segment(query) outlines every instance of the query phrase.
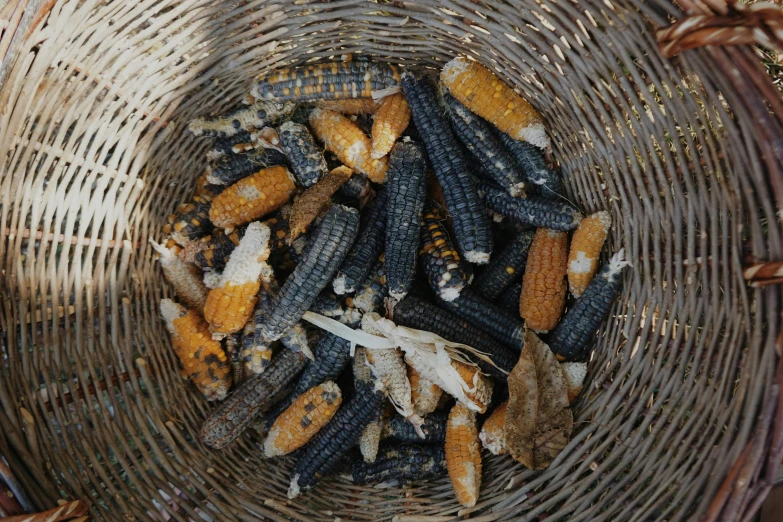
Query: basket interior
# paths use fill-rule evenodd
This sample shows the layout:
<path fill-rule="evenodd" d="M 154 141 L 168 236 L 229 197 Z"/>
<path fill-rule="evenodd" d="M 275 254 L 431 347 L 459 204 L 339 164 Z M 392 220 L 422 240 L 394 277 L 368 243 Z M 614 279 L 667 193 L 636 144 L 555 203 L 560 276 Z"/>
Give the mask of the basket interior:
<path fill-rule="evenodd" d="M 454 516 L 471 512 L 477 520 L 532 519 L 545 514 L 577 520 L 612 520 L 631 509 L 638 520 L 679 520 L 701 515 L 752 432 L 763 393 L 772 378 L 778 297 L 746 289 L 740 273 L 745 255 L 762 259 L 780 250 L 779 235 L 766 233 L 777 222 L 749 120 L 731 110 L 736 95 L 698 50 L 670 63 L 659 55 L 651 29 L 678 12 L 666 2 L 508 2 L 439 1 L 376 3 L 348 0 L 334 3 L 182 0 L 104 3 L 57 1 L 47 20 L 32 33 L 1 96 L 4 170 L 2 180 L 3 280 L 0 442 L 37 504 L 48 504 L 60 496 L 89 499 L 96 520 L 161 519 L 160 506 L 173 518 L 344 520 L 378 520 L 400 515 Z M 203 172 L 209 140 L 194 139 L 183 131 L 193 116 L 220 112 L 238 104 L 257 74 L 272 67 L 339 58 L 350 52 L 400 64 L 437 68 L 454 54 L 467 53 L 508 79 L 544 115 L 570 198 L 586 212 L 609 209 L 615 223 L 608 251 L 624 248 L 632 263 L 622 295 L 600 337 L 577 413 L 574 438 L 555 464 L 543 473 L 528 472 L 505 456 L 486 458 L 481 501 L 475 509 L 459 511 L 447 478 L 405 489 L 361 487 L 329 479 L 313 492 L 288 502 L 289 460 L 264 461 L 252 436 L 218 453 L 198 444 L 198 428 L 211 407 L 184 383 L 157 311 L 160 299 L 171 295 L 146 240 L 161 239 L 166 216 L 191 195 L 195 179 Z"/>

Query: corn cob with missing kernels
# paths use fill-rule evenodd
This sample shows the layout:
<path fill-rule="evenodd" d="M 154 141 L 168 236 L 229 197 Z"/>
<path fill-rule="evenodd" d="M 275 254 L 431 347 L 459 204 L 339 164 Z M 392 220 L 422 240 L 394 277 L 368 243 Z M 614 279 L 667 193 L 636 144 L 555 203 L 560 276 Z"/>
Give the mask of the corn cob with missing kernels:
<path fill-rule="evenodd" d="M 482 465 L 480 447 L 476 423 L 475 414 L 462 404 L 458 403 L 453 406 L 449 415 L 446 432 L 445 454 L 448 472 L 458 502 L 465 507 L 471 507 L 475 505 L 478 499 L 482 478 Z"/>
<path fill-rule="evenodd" d="M 255 338 L 255 332 L 257 323 L 255 314 L 249 319 L 243 330 L 241 349 L 239 356 L 241 363 L 243 374 L 247 376 L 263 372 L 268 367 L 271 362 L 273 354 L 271 343 L 256 343 Z M 260 305 L 257 303 L 256 308 Z"/>
<path fill-rule="evenodd" d="M 420 443 L 444 443 L 448 416 L 447 412 L 438 411 L 432 413 L 423 419 L 421 430 L 425 435 L 422 439 L 418 434 L 416 428 L 406 419 L 399 415 L 393 415 L 384 426 L 383 436 L 403 442 Z"/>
<path fill-rule="evenodd" d="M 310 225 L 316 218 L 331 202 L 331 196 L 338 190 L 341 185 L 351 177 L 351 170 L 343 165 L 331 171 L 323 178 L 303 192 L 294 202 L 289 220 L 290 234 L 290 241 L 294 240 L 307 230 Z"/>
<path fill-rule="evenodd" d="M 242 334 L 238 333 L 227 336 L 225 340 L 225 353 L 231 365 L 231 370 L 233 385 L 236 388 L 244 382 L 246 374 L 242 361 L 241 354 L 242 350 L 241 345 L 244 339 L 245 333 L 249 327 L 252 332 L 252 324 L 250 320 L 243 330 Z"/>
<path fill-rule="evenodd" d="M 543 228 L 539 228 L 531 245 L 523 278 L 519 312 L 521 317 L 525 319 L 526 327 L 538 332 L 545 332 L 553 329 L 560 319 L 564 307 L 567 287 L 566 282 L 568 239 L 567 233 Z"/>
<path fill-rule="evenodd" d="M 508 401 L 505 401 L 494 410 L 490 416 L 486 419 L 479 435 L 482 445 L 494 455 L 507 454 L 505 431 L 506 412 Z"/>
<path fill-rule="evenodd" d="M 216 185 L 208 183 L 206 179 L 206 173 L 197 179 L 192 200 L 197 203 L 212 203 L 210 202 L 226 188 L 221 185 Z"/>
<path fill-rule="evenodd" d="M 570 246 L 567 271 L 569 288 L 574 297 L 580 297 L 587 287 L 595 274 L 597 269 L 599 256 L 611 225 L 611 215 L 605 211 L 600 211 L 582 220 L 573 235 Z"/>
<path fill-rule="evenodd" d="M 224 230 L 220 229 L 213 230 L 212 234 L 190 243 L 182 252 L 181 258 L 185 261 L 198 267 L 203 271 L 222 270 L 225 266 L 231 254 L 239 243 L 244 234 L 244 228 L 240 228 L 230 233 L 226 234 Z"/>
<path fill-rule="evenodd" d="M 376 460 L 372 463 L 368 463 L 357 460 L 353 461 L 347 474 L 346 478 L 356 484 L 365 484 L 382 483 L 391 481 L 408 482 L 432 479 L 447 474 L 445 448 L 440 445 L 430 445 L 402 444 L 404 445 L 387 446 L 381 449 Z"/>
<path fill-rule="evenodd" d="M 174 289 L 175 293 L 182 303 L 190 309 L 202 310 L 207 299 L 208 292 L 195 268 L 189 266 L 172 252 L 171 250 L 151 240 L 150 241 L 151 245 L 160 255 L 159 259 L 164 275 Z"/>
<path fill-rule="evenodd" d="M 422 419 L 413 412 L 413 406 L 411 398 L 411 387 L 407 375 L 407 367 L 404 361 L 402 352 L 398 349 L 368 349 L 366 351 L 367 360 L 372 366 L 374 375 L 382 382 L 391 401 L 399 413 L 417 427 L 421 425 Z"/>
<path fill-rule="evenodd" d="M 193 382 L 207 400 L 223 400 L 226 396 L 231 385 L 231 365 L 219 343 L 212 339 L 207 325 L 195 310 L 188 310 L 182 306 L 168 299 L 162 299 L 160 307 L 160 311 L 171 337 L 172 344 L 176 353 L 182 364 L 182 375 Z"/>
<path fill-rule="evenodd" d="M 568 231 L 575 229 L 582 219 L 582 214 L 575 208 L 567 202 L 538 196 L 530 196 L 524 199 L 511 197 L 504 190 L 483 181 L 478 186 L 484 203 L 492 210 L 521 224 L 548 228 L 553 230 Z"/>
<path fill-rule="evenodd" d="M 170 233 L 172 238 L 180 245 L 184 247 L 192 241 L 208 235 L 213 230 L 213 225 L 209 219 L 210 203 L 204 202 L 196 202 L 184 204 L 179 206 L 170 227 Z M 169 233 L 167 228 L 164 227 L 164 233 Z"/>
<path fill-rule="evenodd" d="M 375 115 L 372 127 L 372 148 L 371 157 L 375 159 L 381 158 L 390 152 L 394 144 L 409 125 L 411 117 L 411 111 L 405 98 L 400 92 L 383 98 Z"/>
<path fill-rule="evenodd" d="M 490 300 L 495 300 L 509 287 L 522 279 L 529 249 L 535 234 L 535 231 L 521 231 L 505 244 L 502 249 L 492 255 L 489 263 L 477 276 L 471 287 L 478 293 Z"/>
<path fill-rule="evenodd" d="M 281 153 L 272 149 L 263 149 L 259 151 L 247 154 L 236 154 L 227 156 L 221 159 L 208 169 L 206 176 L 206 181 L 211 184 L 221 186 L 232 185 L 241 180 L 261 170 L 275 166 L 284 166 L 286 162 L 285 156 Z"/>
<path fill-rule="evenodd" d="M 468 283 L 468 279 L 458 252 L 452 244 L 445 227 L 442 223 L 443 218 L 433 208 L 424 212 L 421 233 L 419 257 L 424 274 L 426 275 L 432 289 L 441 300 L 452 301 L 457 298 Z"/>
<path fill-rule="evenodd" d="M 323 152 L 316 144 L 308 128 L 304 125 L 289 121 L 281 125 L 278 130 L 282 148 L 288 158 L 290 167 L 299 186 L 307 188 L 312 186 L 327 174 L 328 169 Z"/>
<path fill-rule="evenodd" d="M 548 167 L 542 150 L 534 145 L 521 141 L 516 140 L 506 134 L 501 133 L 501 141 L 521 171 L 526 182 L 526 187 L 529 193 L 537 192 L 544 197 L 555 197 L 562 196 L 564 192 L 560 175 Z"/>
<path fill-rule="evenodd" d="M 414 412 L 420 416 L 424 417 L 435 411 L 443 394 L 443 390 L 438 386 L 428 379 L 424 378 L 415 368 L 408 366 L 408 378 L 411 385 L 411 396 L 414 407 Z"/>
<path fill-rule="evenodd" d="M 214 225 L 223 228 L 230 228 L 250 222 L 278 209 L 290 199 L 295 189 L 293 177 L 285 167 L 277 166 L 261 170 L 229 187 L 213 200 L 209 216 Z"/>
<path fill-rule="evenodd" d="M 503 344 L 518 351 L 523 349 L 524 325 L 518 315 L 510 311 L 505 310 L 479 295 L 470 288 L 466 288 L 462 291 L 457 299 L 450 301 L 442 301 L 439 305 L 472 325 L 477 327 Z"/>
<path fill-rule="evenodd" d="M 362 433 L 358 442 L 359 449 L 365 462 L 372 463 L 376 460 L 381 438 L 383 413 L 382 408 L 377 415 L 365 428 Z"/>
<path fill-rule="evenodd" d="M 356 292 L 351 302 L 354 307 L 364 313 L 375 312 L 381 312 L 384 310 L 385 300 L 388 295 L 388 289 L 385 266 L 385 254 L 381 254 L 376 262 L 374 263 L 369 276 Z"/>
<path fill-rule="evenodd" d="M 212 117 L 201 117 L 191 120 L 188 126 L 189 132 L 195 136 L 214 136 L 222 138 L 234 136 L 242 131 L 262 128 L 292 112 L 296 105 L 292 103 L 281 103 L 265 102 L 257 102 L 250 106 L 241 107 L 220 116 Z"/>

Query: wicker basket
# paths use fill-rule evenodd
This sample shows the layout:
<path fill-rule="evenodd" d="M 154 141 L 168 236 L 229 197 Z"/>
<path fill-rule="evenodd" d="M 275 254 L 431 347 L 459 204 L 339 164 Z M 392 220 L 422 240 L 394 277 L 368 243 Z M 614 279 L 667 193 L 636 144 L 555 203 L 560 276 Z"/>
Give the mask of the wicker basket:
<path fill-rule="evenodd" d="M 159 508 L 178 520 L 341 520 L 443 521 L 469 514 L 475 520 L 655 520 L 748 520 L 772 482 L 781 453 L 783 408 L 780 409 L 781 287 L 747 287 L 742 268 L 753 262 L 783 259 L 782 229 L 775 210 L 783 208 L 783 104 L 749 47 L 695 49 L 669 61 L 658 52 L 654 31 L 684 14 L 666 0 L 497 1 L 467 0 L 368 2 L 145 0 L 138 3 L 89 0 L 33 1 L 0 72 L 0 155 L 3 159 L 0 230 L 1 286 L 0 449 L 35 509 L 49 508 L 62 498 L 85 498 L 95 520 L 163 520 Z M 237 105 L 256 74 L 268 68 L 317 59 L 337 59 L 344 53 L 368 54 L 379 60 L 436 67 L 457 53 L 469 53 L 513 83 L 544 114 L 571 199 L 588 212 L 609 208 L 616 223 L 610 249 L 625 248 L 634 265 L 590 365 L 589 384 L 578 403 L 575 438 L 545 472 L 530 472 L 506 457 L 487 459 L 481 501 L 475 508 L 460 510 L 445 479 L 403 490 L 353 486 L 335 478 L 290 503 L 286 498 L 291 461 L 265 461 L 251 436 L 225 451 L 211 451 L 198 443 L 197 430 L 210 408 L 182 379 L 158 312 L 159 301 L 170 294 L 146 240 L 159 239 L 165 218 L 191 191 L 208 144 L 183 132 L 189 118 Z M 696 12 L 705 4 L 678 3 Z M 719 11 L 722 1 L 705 2 Z"/>

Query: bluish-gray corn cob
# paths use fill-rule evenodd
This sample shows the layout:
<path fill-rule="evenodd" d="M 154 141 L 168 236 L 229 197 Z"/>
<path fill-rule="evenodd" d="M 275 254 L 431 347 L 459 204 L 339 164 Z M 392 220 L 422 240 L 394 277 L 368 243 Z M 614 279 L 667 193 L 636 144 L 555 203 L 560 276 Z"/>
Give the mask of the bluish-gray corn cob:
<path fill-rule="evenodd" d="M 342 185 L 338 191 L 338 194 L 349 198 L 358 200 L 360 210 L 375 197 L 375 192 L 369 180 L 366 175 L 359 173 L 354 173 L 351 178 Z"/>
<path fill-rule="evenodd" d="M 216 139 L 213 144 L 213 148 L 208 151 L 206 155 L 208 162 L 212 163 L 217 161 L 226 156 L 234 155 L 233 148 L 235 145 L 247 143 L 251 142 L 253 139 L 250 132 L 242 130 L 232 136 L 223 138 Z"/>
<path fill-rule="evenodd" d="M 193 119 L 188 126 L 188 130 L 195 136 L 213 136 L 223 138 L 233 136 L 243 131 L 262 128 L 294 111 L 296 104 L 292 103 L 282 103 L 259 101 L 249 106 L 243 106 L 220 116 L 212 117 L 201 117 Z"/>
<path fill-rule="evenodd" d="M 403 442 L 418 443 L 444 443 L 445 439 L 446 425 L 448 417 L 448 411 L 437 411 L 429 414 L 423 418 L 424 421 L 421 428 L 425 435 L 424 439 L 420 438 L 412 424 L 406 419 L 398 414 L 392 416 L 384 428 L 383 435 L 390 438 Z"/>
<path fill-rule="evenodd" d="M 385 446 L 381 448 L 374 462 L 367 463 L 359 459 L 353 460 L 346 478 L 356 484 L 368 484 L 395 481 L 407 482 L 430 479 L 448 474 L 447 473 L 445 450 L 443 444 L 404 444 Z"/>
<path fill-rule="evenodd" d="M 262 334 L 263 328 L 269 313 L 274 305 L 274 298 L 280 291 L 280 287 L 273 273 L 265 276 L 265 281 L 267 288 L 263 291 L 259 292 L 259 299 L 254 313 L 255 325 L 255 336 L 254 343 L 261 344 L 265 342 Z M 296 322 L 293 326 L 280 337 L 281 343 L 290 350 L 304 353 L 312 361 L 313 355 L 308 345 L 306 332 L 303 326 L 300 322 Z"/>
<path fill-rule="evenodd" d="M 524 199 L 512 197 L 496 185 L 481 181 L 479 188 L 484 203 L 492 210 L 519 223 L 561 231 L 569 231 L 575 229 L 583 217 L 581 213 L 566 201 L 538 196 L 530 196 Z"/>
<path fill-rule="evenodd" d="M 514 312 L 518 314 L 519 310 L 522 287 L 522 282 L 518 281 L 504 290 L 496 300 L 496 303 L 505 310 Z"/>
<path fill-rule="evenodd" d="M 478 293 L 491 300 L 497 299 L 509 286 L 522 279 L 527 258 L 527 254 L 536 231 L 520 231 L 512 238 L 498 251 L 491 256 L 490 262 L 475 279 L 471 287 Z"/>
<path fill-rule="evenodd" d="M 448 301 L 456 299 L 468 283 L 468 276 L 463 268 L 463 264 L 448 235 L 446 228 L 442 223 L 443 219 L 435 210 L 429 209 L 424 213 L 421 234 L 419 257 L 424 272 L 433 290 L 439 298 Z"/>
<path fill-rule="evenodd" d="M 309 310 L 314 312 L 336 320 L 353 328 L 357 328 L 361 321 L 361 313 L 355 309 L 353 305 L 343 300 L 342 296 L 338 296 L 327 288 L 318 297 Z"/>
<path fill-rule="evenodd" d="M 213 165 L 207 174 L 206 179 L 208 183 L 218 185 L 232 185 L 238 181 L 247 177 L 263 169 L 274 166 L 286 164 L 286 159 L 283 154 L 273 149 L 260 149 L 258 151 L 246 154 L 239 154 L 229 155 L 224 157 Z"/>
<path fill-rule="evenodd" d="M 289 121 L 282 124 L 278 129 L 281 145 L 288 159 L 289 166 L 296 179 L 297 185 L 303 188 L 309 188 L 324 176 L 328 170 L 323 150 L 317 146 L 313 137 L 308 128 L 304 125 Z"/>
<path fill-rule="evenodd" d="M 527 142 L 516 140 L 507 134 L 500 132 L 501 141 L 515 161 L 522 172 L 527 183 L 526 187 L 529 192 L 537 191 L 543 197 L 555 197 L 563 195 L 563 188 L 560 176 L 557 172 L 548 168 L 541 148 Z"/>
<path fill-rule="evenodd" d="M 367 279 L 359 288 L 351 301 L 354 307 L 364 313 L 375 312 L 384 313 L 385 300 L 389 293 L 386 276 L 385 263 L 385 254 L 381 254 L 374 264 Z"/>

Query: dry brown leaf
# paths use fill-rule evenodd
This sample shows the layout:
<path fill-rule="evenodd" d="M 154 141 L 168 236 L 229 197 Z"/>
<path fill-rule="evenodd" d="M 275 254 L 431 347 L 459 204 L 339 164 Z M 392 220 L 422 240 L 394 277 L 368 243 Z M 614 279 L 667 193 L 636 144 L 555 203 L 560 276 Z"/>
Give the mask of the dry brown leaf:
<path fill-rule="evenodd" d="M 532 470 L 534 464 L 532 451 L 539 405 L 538 390 L 534 360 L 532 354 L 531 345 L 526 337 L 524 347 L 517 363 L 508 377 L 509 399 L 506 414 L 506 446 L 513 458 Z"/>
<path fill-rule="evenodd" d="M 294 202 L 289 223 L 291 235 L 289 240 L 289 244 L 304 232 L 331 200 L 331 196 L 352 176 L 352 170 L 344 166 L 340 166 L 330 172 L 314 185 L 301 194 L 298 199 Z"/>

